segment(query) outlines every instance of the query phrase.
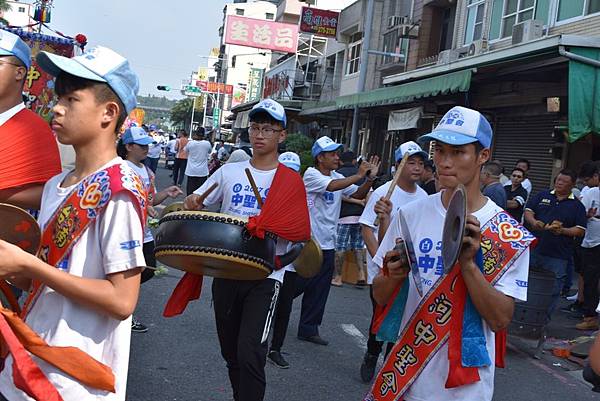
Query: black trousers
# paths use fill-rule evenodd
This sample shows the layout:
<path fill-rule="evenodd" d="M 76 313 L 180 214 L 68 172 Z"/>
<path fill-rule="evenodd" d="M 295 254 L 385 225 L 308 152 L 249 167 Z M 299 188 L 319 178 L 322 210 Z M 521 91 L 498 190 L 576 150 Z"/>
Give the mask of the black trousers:
<path fill-rule="evenodd" d="M 270 349 L 276 351 L 280 351 L 286 335 L 292 308 L 294 296 L 296 291 L 296 284 L 297 272 L 286 271 L 284 277 L 283 285 L 282 285 L 277 304 L 275 316 L 273 324 L 273 332 Z"/>
<path fill-rule="evenodd" d="M 173 171 L 173 184 L 177 185 L 181 185 L 182 184 L 185 177 L 185 172 L 187 164 L 187 159 L 184 159 L 176 158 L 174 162 Z"/>
<path fill-rule="evenodd" d="M 582 257 L 582 273 L 584 284 L 584 300 L 583 305 L 584 315 L 587 317 L 593 317 L 597 316 L 596 309 L 600 300 L 598 287 L 600 280 L 600 245 L 590 248 L 581 247 Z"/>
<path fill-rule="evenodd" d="M 264 397 L 266 382 L 264 367 L 266 362 L 267 342 L 270 325 L 275 311 L 280 285 L 277 281 L 270 279 L 254 281 L 229 280 L 214 278 L 212 286 L 215 318 L 222 356 L 226 362 L 235 401 L 262 401 Z"/>
<path fill-rule="evenodd" d="M 295 297 L 303 293 L 300 321 L 298 327 L 298 336 L 305 337 L 315 336 L 319 334 L 319 327 L 322 321 L 334 271 L 335 259 L 335 250 L 323 250 L 323 263 L 320 271 L 315 277 L 308 279 L 298 276 Z"/>
<path fill-rule="evenodd" d="M 150 241 L 143 244 L 143 252 L 146 264 L 146 266 L 156 267 L 156 261 L 154 251 L 155 245 L 154 241 Z M 154 270 L 150 269 L 143 269 L 141 276 L 141 283 L 144 283 L 154 277 Z"/>
<path fill-rule="evenodd" d="M 371 284 L 369 291 L 370 298 L 372 305 L 372 316 L 371 321 L 369 327 L 369 334 L 367 344 L 367 352 L 372 355 L 379 356 L 382 350 L 383 342 L 376 339 L 376 335 L 371 333 L 371 328 L 373 324 L 375 317 L 375 312 L 377 304 L 373 296 L 373 290 Z M 385 356 L 386 358 L 393 347 L 394 343 L 388 343 L 386 349 Z"/>
<path fill-rule="evenodd" d="M 207 180 L 208 176 L 199 177 L 195 176 L 187 176 L 186 191 L 188 196 L 201 186 L 203 185 L 206 180 Z"/>

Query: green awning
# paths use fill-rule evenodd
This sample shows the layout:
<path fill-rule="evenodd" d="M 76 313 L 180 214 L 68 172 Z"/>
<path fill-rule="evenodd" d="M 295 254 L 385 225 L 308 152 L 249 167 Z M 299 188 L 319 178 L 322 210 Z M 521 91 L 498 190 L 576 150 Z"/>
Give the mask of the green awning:
<path fill-rule="evenodd" d="M 346 109 L 356 107 L 369 107 L 383 105 L 389 105 L 406 103 L 416 99 L 441 95 L 452 93 L 468 91 L 470 86 L 472 71 L 469 69 L 434 77 L 390 87 L 381 88 L 366 92 L 339 97 L 336 101 L 337 109 Z"/>
<path fill-rule="evenodd" d="M 330 101 L 308 101 L 304 102 L 302 106 L 302 110 L 298 115 L 307 115 L 320 114 L 338 110 L 335 100 Z"/>
<path fill-rule="evenodd" d="M 600 68 L 574 60 L 569 60 L 569 83 L 568 94 L 569 98 L 568 111 L 569 133 L 569 142 L 573 142 L 585 136 L 590 133 L 594 133 L 600 135 Z M 583 48 L 571 47 L 570 51 L 578 55 L 591 59 L 600 61 L 600 49 L 592 48 Z"/>

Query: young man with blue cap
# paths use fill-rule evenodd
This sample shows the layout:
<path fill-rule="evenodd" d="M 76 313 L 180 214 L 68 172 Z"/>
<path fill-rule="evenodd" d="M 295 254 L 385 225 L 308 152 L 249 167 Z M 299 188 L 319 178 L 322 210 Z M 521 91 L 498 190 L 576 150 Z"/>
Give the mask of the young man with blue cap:
<path fill-rule="evenodd" d="M 493 398 L 494 364 L 503 365 L 503 354 L 503 331 L 511 320 L 515 299 L 525 301 L 527 297 L 529 246 L 535 238 L 507 213 L 481 193 L 479 182 L 480 167 L 489 159 L 492 140 L 492 129 L 485 117 L 477 111 L 458 106 L 448 111 L 432 132 L 419 139 L 423 142 L 435 141 L 433 159 L 438 170 L 441 192 L 402 206 L 400 210 L 410 231 L 408 236 L 403 235 L 399 217 L 393 219 L 374 258 L 374 263 L 384 270 L 373 280 L 373 295 L 378 304 L 396 308 L 396 314 L 385 314 L 377 335 L 386 334 L 396 343 L 365 400 L 388 400 L 392 394 L 382 385 L 396 365 L 404 374 L 394 376 L 394 397 L 410 401 L 434 400 L 489 401 Z M 465 234 L 457 265 L 444 267 L 442 255 L 442 228 L 450 200 L 457 187 L 462 184 L 465 188 L 467 214 Z M 398 239 L 410 238 L 414 246 L 418 274 L 410 272 L 406 258 L 400 258 L 400 251 L 395 249 Z M 418 279 L 422 286 L 415 285 Z"/>
<path fill-rule="evenodd" d="M 281 164 L 278 159 L 278 146 L 285 140 L 287 120 L 284 108 L 277 102 L 271 99 L 263 99 L 253 107 L 249 114 L 249 137 L 253 150 L 252 159 L 224 165 L 212 174 L 204 184 L 185 200 L 186 209 L 195 210 L 210 206 L 219 208 L 221 213 L 250 219 L 259 214 L 268 213 L 270 201 L 279 203 L 276 197 L 285 192 L 287 213 L 281 217 L 281 224 L 289 228 L 301 224 L 303 242 L 310 238 L 310 226 L 306 204 L 306 195 L 300 175 Z M 216 324 L 222 356 L 226 361 L 234 399 L 238 401 L 263 401 L 266 385 L 265 368 L 269 332 L 285 271 L 281 266 L 263 280 L 241 280 L 213 278 L 212 291 Z M 291 237 L 273 230 L 269 230 L 279 236 L 276 247 L 276 255 L 285 255 Z M 263 202 L 260 207 L 245 171 L 250 171 Z M 209 195 L 204 194 L 215 182 L 217 186 Z"/>
<path fill-rule="evenodd" d="M 76 400 L 125 400 L 130 345 L 131 317 L 138 298 L 141 268 L 145 265 L 142 242 L 147 202 L 147 197 L 140 179 L 124 160 L 117 156 L 115 142 L 125 117 L 135 107 L 138 81 L 127 60 L 108 48 L 100 47 L 72 59 L 40 51 L 37 57 L 39 66 L 56 78 L 55 89 L 59 99 L 53 109 L 52 127 L 60 143 L 73 145 L 76 156 L 74 169 L 55 176 L 44 187 L 39 221 L 43 231 L 40 259 L 0 240 L 0 277 L 9 279 L 16 285 L 31 292 L 23 311 L 24 320 L 37 335 L 35 340 L 47 343 L 51 347 L 63 347 L 37 361 L 43 375 L 19 380 L 13 380 L 13 368 L 19 369 L 19 358 L 14 354 L 9 356 L 0 375 L 0 392 L 9 400 L 53 399 Z M 44 395 L 32 393 L 41 380 L 45 382 Z M 66 359 L 77 363 L 64 363 Z"/>
<path fill-rule="evenodd" d="M 22 95 L 28 69 L 31 63 L 30 49 L 20 37 L 10 32 L 0 30 L 0 137 L 4 138 L 0 143 L 0 154 L 5 155 L 0 161 L 0 202 L 13 204 L 25 208 L 39 209 L 44 183 L 52 177 L 61 172 L 60 157 L 56 140 L 46 121 L 25 106 Z"/>
<path fill-rule="evenodd" d="M 335 263 L 335 246 L 336 228 L 341 208 L 342 196 L 360 199 L 364 199 L 369 191 L 379 169 L 379 158 L 375 156 L 361 164 L 356 175 L 346 177 L 334 171 L 339 167 L 340 161 L 338 152 L 342 147 L 326 135 L 317 139 L 313 145 L 311 153 L 315 163 L 315 167 L 309 167 L 305 172 L 303 178 L 307 193 L 312 235 L 319 244 L 323 252 L 323 262 L 320 272 L 312 279 L 298 278 L 298 292 L 303 294 L 300 322 L 298 326 L 298 336 L 300 340 L 311 342 L 320 345 L 327 345 L 328 342 L 319 336 L 319 327 L 322 321 L 334 271 Z M 364 183 L 360 187 L 355 184 L 364 179 Z"/>
<path fill-rule="evenodd" d="M 372 286 L 374 277 L 379 273 L 379 267 L 372 261 L 379 246 L 378 238 L 382 238 L 389 225 L 390 210 L 393 214 L 401 207 L 411 202 L 426 198 L 428 194 L 416 184 L 420 180 L 424 167 L 424 162 L 428 160 L 428 156 L 419 145 L 411 140 L 400 145 L 395 151 L 394 157 L 397 169 L 404 155 L 409 155 L 392 194 L 388 201 L 383 200 L 387 193 L 392 182 L 391 180 L 374 190 L 370 196 L 359 221 L 363 238 L 367 248 L 367 282 L 370 287 L 370 296 L 373 308 L 372 322 L 375 316 L 376 303 L 374 299 Z M 377 362 L 384 342 L 377 341 L 375 334 L 369 333 L 366 352 L 360 370 L 361 379 L 366 383 L 372 380 Z M 390 208 L 388 212 L 381 215 L 378 226 L 374 225 L 378 215 L 374 207 L 379 203 L 382 207 Z"/>

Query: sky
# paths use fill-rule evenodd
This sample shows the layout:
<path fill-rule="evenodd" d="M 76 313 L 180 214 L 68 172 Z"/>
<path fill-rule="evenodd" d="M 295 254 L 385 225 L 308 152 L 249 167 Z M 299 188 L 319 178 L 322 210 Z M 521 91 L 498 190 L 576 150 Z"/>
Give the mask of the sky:
<path fill-rule="evenodd" d="M 88 47 L 98 45 L 109 47 L 127 58 L 140 79 L 140 95 L 152 94 L 177 99 L 183 97 L 179 91 L 182 79 L 189 78 L 192 71 L 196 71 L 199 66 L 206 66 L 207 58 L 211 48 L 219 46 L 218 28 L 222 25 L 224 0 L 171 0 L 167 1 L 149 0 L 55 0 L 50 27 L 72 37 L 81 32 L 88 37 Z M 167 85 L 177 89 L 166 92 L 157 90 L 156 85 Z"/>

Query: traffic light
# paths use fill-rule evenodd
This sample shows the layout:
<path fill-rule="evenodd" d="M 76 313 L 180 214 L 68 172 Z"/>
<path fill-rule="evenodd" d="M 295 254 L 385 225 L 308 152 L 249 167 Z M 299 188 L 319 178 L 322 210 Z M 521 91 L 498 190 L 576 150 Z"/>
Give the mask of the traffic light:
<path fill-rule="evenodd" d="M 158 90 L 163 91 L 170 91 L 171 89 L 171 87 L 170 86 L 158 85 L 157 88 Z"/>

